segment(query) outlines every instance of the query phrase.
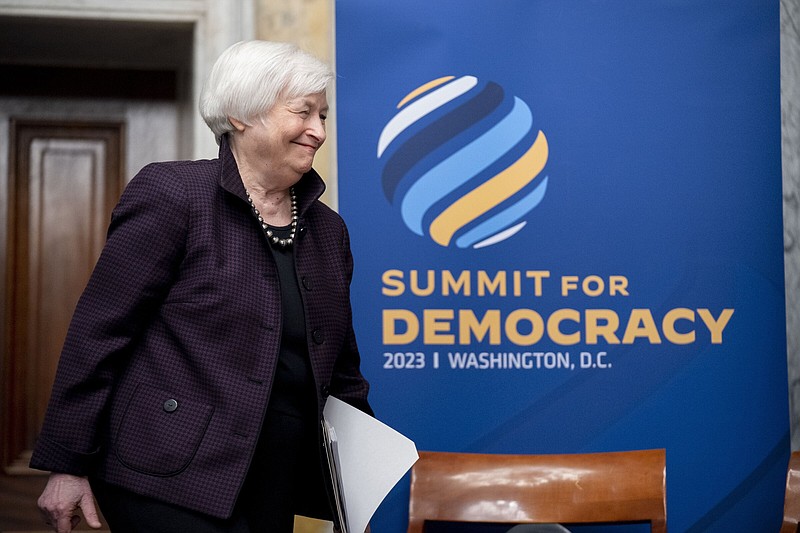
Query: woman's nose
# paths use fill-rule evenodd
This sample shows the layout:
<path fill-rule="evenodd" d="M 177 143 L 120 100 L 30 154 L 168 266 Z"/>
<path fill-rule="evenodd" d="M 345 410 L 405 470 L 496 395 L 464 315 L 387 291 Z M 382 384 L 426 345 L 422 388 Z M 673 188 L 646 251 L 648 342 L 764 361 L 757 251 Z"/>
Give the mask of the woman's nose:
<path fill-rule="evenodd" d="M 326 137 L 326 130 L 324 122 L 320 119 L 316 119 L 310 124 L 309 129 L 309 134 L 315 138 L 320 145 L 325 141 Z"/>

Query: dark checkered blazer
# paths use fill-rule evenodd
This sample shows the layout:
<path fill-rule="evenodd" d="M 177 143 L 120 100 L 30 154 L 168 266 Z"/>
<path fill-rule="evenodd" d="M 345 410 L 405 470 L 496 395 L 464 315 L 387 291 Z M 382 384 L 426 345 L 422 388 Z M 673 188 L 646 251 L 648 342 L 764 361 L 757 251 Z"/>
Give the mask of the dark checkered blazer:
<path fill-rule="evenodd" d="M 106 245 L 75 311 L 63 349 L 45 421 L 30 463 L 34 468 L 81 475 L 94 475 L 133 491 L 219 517 L 229 517 L 247 471 L 270 394 L 279 348 L 281 313 L 278 274 L 264 235 L 249 206 L 235 161 L 223 137 L 219 159 L 148 164 L 128 185 L 113 213 Z M 347 230 L 341 217 L 318 200 L 325 186 L 313 170 L 296 185 L 299 219 L 295 250 L 296 269 L 305 310 L 308 344 L 320 411 L 330 394 L 371 413 L 367 400 L 368 385 L 359 370 L 360 360 L 352 325 L 349 287 L 353 268 Z"/>

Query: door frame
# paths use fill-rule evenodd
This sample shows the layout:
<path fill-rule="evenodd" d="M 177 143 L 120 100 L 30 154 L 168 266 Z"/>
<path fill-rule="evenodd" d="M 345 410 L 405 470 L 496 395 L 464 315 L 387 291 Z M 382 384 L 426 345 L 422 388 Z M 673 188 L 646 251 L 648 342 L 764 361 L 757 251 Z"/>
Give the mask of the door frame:
<path fill-rule="evenodd" d="M 130 0 L 110 2 L 106 0 L 0 0 L 0 15 L 31 17 L 137 21 L 147 23 L 190 23 L 193 27 L 193 45 L 191 83 L 189 105 L 182 112 L 181 131 L 191 131 L 191 136 L 186 136 L 187 144 L 180 149 L 188 158 L 197 159 L 217 157 L 217 146 L 215 140 L 197 112 L 200 90 L 216 58 L 230 45 L 241 40 L 254 39 L 256 31 L 255 0 Z"/>
<path fill-rule="evenodd" d="M 53 19 L 132 21 L 156 24 L 167 23 L 192 24 L 192 41 L 191 66 L 187 78 L 189 97 L 179 105 L 177 130 L 186 134 L 177 136 L 180 143 L 177 149 L 182 158 L 202 159 L 216 157 L 218 149 L 214 137 L 200 118 L 197 111 L 200 89 L 213 63 L 222 51 L 235 42 L 255 38 L 255 0 L 128 0 L 113 2 L 105 0 L 0 0 L 0 16 L 38 17 Z M 7 258 L 10 244 L 7 239 L 10 204 L 10 178 L 12 154 L 8 135 L 0 134 L 0 223 L 0 254 Z M 29 113 L 25 99 L 21 98 L 20 113 L 13 113 L 22 119 L 50 118 L 50 114 Z M 8 339 L 5 331 L 0 331 L 0 346 L 4 350 L 0 355 L 0 369 L 7 368 Z M 120 107 L 117 111 L 105 115 L 112 120 L 126 116 L 125 106 L 113 103 L 100 105 L 105 109 Z M 3 259 L 0 263 L 0 275 L 4 280 L 9 275 L 7 261 Z M 0 305 L 0 324 L 8 324 L 6 305 Z M 8 116 L 0 117 L 0 127 L 8 132 Z M 4 284 L 0 294 L 0 302 L 8 302 Z M 125 179 L 131 179 L 130 171 L 125 171 Z M 13 416 L 9 413 L 0 413 L 2 417 Z M 94 112 L 89 112 L 91 118 L 96 118 Z"/>

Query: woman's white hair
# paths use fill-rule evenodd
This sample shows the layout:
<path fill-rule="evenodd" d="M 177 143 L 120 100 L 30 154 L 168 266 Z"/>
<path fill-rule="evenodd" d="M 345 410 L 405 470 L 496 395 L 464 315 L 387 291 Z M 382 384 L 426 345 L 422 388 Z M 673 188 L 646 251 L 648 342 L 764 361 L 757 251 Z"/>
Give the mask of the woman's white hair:
<path fill-rule="evenodd" d="M 253 40 L 237 42 L 222 53 L 213 66 L 209 76 L 201 91 L 199 108 L 202 117 L 214 134 L 218 144 L 222 135 L 235 129 L 227 118 L 232 117 L 246 124 L 250 124 L 271 109 L 279 97 L 291 98 L 324 92 L 333 78 L 333 73 L 325 63 L 293 44 Z"/>

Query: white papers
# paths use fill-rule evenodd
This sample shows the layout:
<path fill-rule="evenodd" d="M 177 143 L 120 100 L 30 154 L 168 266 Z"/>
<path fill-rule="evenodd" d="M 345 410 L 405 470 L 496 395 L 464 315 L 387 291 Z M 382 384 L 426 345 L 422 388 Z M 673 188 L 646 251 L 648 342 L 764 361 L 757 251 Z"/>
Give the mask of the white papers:
<path fill-rule="evenodd" d="M 329 397 L 324 408 L 323 428 L 326 435 L 326 447 L 334 481 L 334 488 L 344 533 L 363 533 L 375 511 L 386 496 L 417 460 L 418 456 L 415 444 L 409 439 L 371 416 L 334 397 Z"/>
<path fill-rule="evenodd" d="M 341 477 L 341 466 L 339 458 L 338 441 L 335 429 L 327 420 L 323 419 L 322 426 L 328 465 L 330 469 L 334 496 L 335 505 L 338 516 L 339 523 L 342 524 L 343 533 L 348 533 L 346 514 L 346 509 L 344 501 L 344 492 Z"/>

